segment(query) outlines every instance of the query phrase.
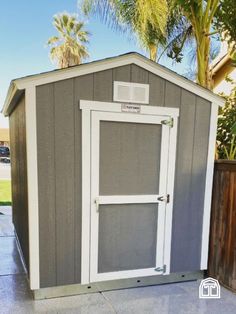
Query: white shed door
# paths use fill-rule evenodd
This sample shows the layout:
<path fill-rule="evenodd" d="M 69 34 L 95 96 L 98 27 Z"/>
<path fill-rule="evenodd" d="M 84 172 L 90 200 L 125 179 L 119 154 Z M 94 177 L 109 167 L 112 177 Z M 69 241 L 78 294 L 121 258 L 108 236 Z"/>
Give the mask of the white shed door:
<path fill-rule="evenodd" d="M 168 197 L 167 187 L 170 174 L 168 170 L 170 160 L 175 161 L 175 156 L 170 156 L 170 133 L 171 127 L 164 122 L 170 117 L 158 115 L 134 113 L 91 111 L 91 197 L 90 202 L 91 206 L 90 243 L 90 282 L 156 275 L 165 273 L 165 246 L 170 246 L 170 240 L 165 244 L 166 236 L 171 229 L 171 221 L 167 219 Z"/>

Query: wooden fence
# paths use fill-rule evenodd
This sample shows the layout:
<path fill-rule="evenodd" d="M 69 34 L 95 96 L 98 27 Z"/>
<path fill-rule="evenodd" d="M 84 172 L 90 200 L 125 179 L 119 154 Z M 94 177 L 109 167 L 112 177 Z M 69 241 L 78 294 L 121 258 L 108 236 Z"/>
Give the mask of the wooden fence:
<path fill-rule="evenodd" d="M 210 235 L 209 252 L 208 275 L 219 280 L 221 284 L 236 292 L 236 161 L 219 160 L 215 162 L 213 186 L 212 203 L 211 222 Z"/>

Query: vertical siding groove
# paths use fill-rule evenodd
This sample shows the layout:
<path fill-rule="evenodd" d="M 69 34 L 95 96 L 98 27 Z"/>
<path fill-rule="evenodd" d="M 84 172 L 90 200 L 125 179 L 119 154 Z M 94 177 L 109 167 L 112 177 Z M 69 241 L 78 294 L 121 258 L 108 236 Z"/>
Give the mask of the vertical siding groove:
<path fill-rule="evenodd" d="M 74 257 L 74 284 L 76 281 L 76 274 L 77 268 L 76 261 L 76 229 L 77 215 L 76 210 L 77 212 L 76 199 L 76 193 L 77 195 L 76 186 L 77 188 L 76 179 L 77 181 L 76 175 L 75 175 L 74 179 L 74 195 L 73 200 L 74 198 L 74 220 L 75 224 L 74 231 L 74 248 L 75 252 Z M 78 166 L 76 162 L 76 116 L 78 109 L 79 111 L 78 102 L 76 106 L 75 101 L 75 79 L 73 79 L 73 102 L 73 109 L 74 113 L 73 117 L 74 131 L 74 175 L 75 173 L 76 174 L 76 165 Z"/>
<path fill-rule="evenodd" d="M 56 162 L 55 158 L 56 146 L 56 140 L 55 142 L 56 135 L 55 116 L 55 82 L 53 85 L 53 104 L 52 102 L 53 110 L 53 121 L 54 139 L 53 143 L 54 155 L 54 164 L 53 162 L 54 168 L 54 176 L 55 184 L 54 203 L 55 204 L 54 211 L 54 217 L 55 243 L 55 265 L 56 281 L 56 285 L 58 285 L 58 271 L 57 254 L 57 238 L 56 227 L 57 229 L 56 222 L 56 201 L 57 197 L 56 186 Z"/>

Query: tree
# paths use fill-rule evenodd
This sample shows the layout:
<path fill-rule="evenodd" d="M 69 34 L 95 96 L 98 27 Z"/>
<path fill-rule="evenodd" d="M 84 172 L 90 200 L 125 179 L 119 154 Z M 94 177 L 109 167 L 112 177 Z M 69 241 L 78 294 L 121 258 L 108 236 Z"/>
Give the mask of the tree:
<path fill-rule="evenodd" d="M 229 96 L 222 95 L 225 99 L 225 106 L 220 109 L 218 120 L 217 137 L 217 152 L 220 159 L 236 159 L 236 87 L 235 82 L 232 81 L 232 86 L 234 86 Z"/>
<path fill-rule="evenodd" d="M 178 62 L 182 60 L 184 48 L 186 43 L 194 43 L 197 66 L 197 82 L 204 87 L 212 89 L 212 81 L 211 72 L 209 68 L 212 43 L 211 39 L 214 34 L 219 41 L 219 35 L 224 29 L 222 25 L 227 29 L 231 28 L 231 35 L 235 30 L 235 15 L 231 17 L 230 21 L 227 25 L 227 14 L 230 15 L 230 10 L 236 11 L 234 4 L 235 0 L 132 0 L 83 0 L 85 11 L 95 13 L 101 16 L 105 21 L 121 30 L 128 29 L 136 33 L 141 43 L 149 51 L 151 60 L 156 60 L 158 46 L 165 47 L 163 53 L 167 51 L 167 55 Z M 219 9 L 225 7 L 223 15 Z M 224 5 L 227 1 L 227 6 Z M 230 9 L 230 2 L 232 6 Z M 216 22 L 218 18 L 219 23 Z"/>
<path fill-rule="evenodd" d="M 120 30 L 122 32 L 135 33 L 142 46 L 149 51 L 150 59 L 156 62 L 158 48 L 161 44 L 162 47 L 166 42 L 166 27 L 168 16 L 168 9 L 167 0 L 129 0 L 125 1 L 121 0 L 83 0 L 82 3 L 83 11 L 87 14 L 98 14 L 102 19 L 113 27 Z"/>
<path fill-rule="evenodd" d="M 168 42 L 167 48 L 168 56 L 178 61 L 181 61 L 183 48 L 185 47 L 185 43 L 189 40 L 194 39 L 197 64 L 197 82 L 201 85 L 209 89 L 212 89 L 212 81 L 211 72 L 209 67 L 211 56 L 215 54 L 215 42 L 220 40 L 220 36 L 224 41 L 226 38 L 230 45 L 230 49 L 231 57 L 235 59 L 236 55 L 235 53 L 236 45 L 236 11 L 235 0 L 173 0 L 172 4 L 174 12 L 177 8 L 182 14 L 182 18 L 186 20 L 183 29 L 179 33 L 174 32 L 172 35 L 172 40 Z"/>
<path fill-rule="evenodd" d="M 219 31 L 213 29 L 213 23 L 217 10 L 220 0 L 173 0 L 173 4 L 175 8 L 177 7 L 181 11 L 183 16 L 185 17 L 191 28 L 193 37 L 194 37 L 196 45 L 197 72 L 197 82 L 201 85 L 207 88 L 212 89 L 211 81 L 212 83 L 211 74 L 209 68 L 209 60 L 211 44 L 210 39 L 211 35 L 215 34 Z M 185 38 L 183 37 L 179 51 L 181 51 L 184 44 Z"/>
<path fill-rule="evenodd" d="M 218 8 L 216 14 L 216 18 L 214 23 L 214 27 L 219 30 L 221 34 L 223 34 L 224 39 L 228 41 L 229 47 L 231 48 L 232 56 L 235 60 L 236 58 L 236 52 L 235 54 L 236 46 L 236 5 L 235 0 L 220 0 Z"/>
<path fill-rule="evenodd" d="M 89 56 L 87 49 L 85 45 L 88 41 L 88 37 L 89 35 L 88 31 L 84 30 L 84 23 L 77 20 L 77 17 L 74 15 L 70 15 L 66 13 L 55 15 L 53 24 L 58 32 L 58 36 L 54 36 L 49 39 L 47 43 L 51 48 L 50 53 L 51 59 L 56 61 L 59 68 L 65 68 L 71 66 L 80 64 L 83 60 Z"/>

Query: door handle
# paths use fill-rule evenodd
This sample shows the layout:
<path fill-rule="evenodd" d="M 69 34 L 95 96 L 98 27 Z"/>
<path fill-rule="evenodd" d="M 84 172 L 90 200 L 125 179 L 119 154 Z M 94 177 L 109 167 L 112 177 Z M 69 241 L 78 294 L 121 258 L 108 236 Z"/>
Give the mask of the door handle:
<path fill-rule="evenodd" d="M 99 197 L 98 197 L 96 198 L 95 198 L 94 202 L 96 205 L 96 212 L 99 212 Z"/>
<path fill-rule="evenodd" d="M 161 196 L 156 199 L 159 201 L 160 201 L 164 202 L 169 203 L 170 199 L 170 195 L 168 194 L 165 196 Z"/>

